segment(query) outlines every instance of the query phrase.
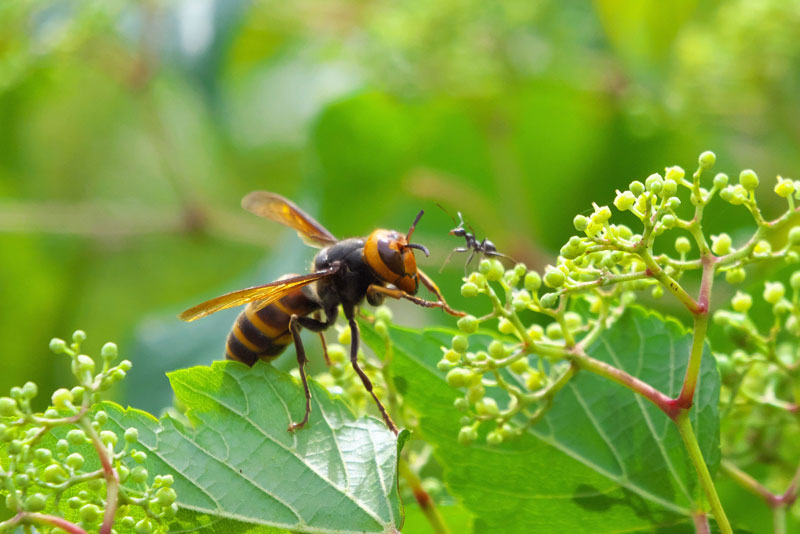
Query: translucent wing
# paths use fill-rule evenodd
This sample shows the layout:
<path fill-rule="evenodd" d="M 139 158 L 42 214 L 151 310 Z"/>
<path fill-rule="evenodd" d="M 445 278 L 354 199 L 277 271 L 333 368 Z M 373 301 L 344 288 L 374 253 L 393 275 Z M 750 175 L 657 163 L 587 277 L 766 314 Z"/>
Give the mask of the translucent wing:
<path fill-rule="evenodd" d="M 319 248 L 328 246 L 338 241 L 327 229 L 289 200 L 275 193 L 264 191 L 255 191 L 246 195 L 241 202 L 243 208 L 259 216 L 268 218 L 296 230 L 303 241 L 308 245 Z"/>
<path fill-rule="evenodd" d="M 189 322 L 225 309 L 245 304 L 255 300 L 263 300 L 260 306 L 264 307 L 278 300 L 292 291 L 307 285 L 315 281 L 333 274 L 339 270 L 335 267 L 315 272 L 315 273 L 288 278 L 267 284 L 234 291 L 211 299 L 184 311 L 178 316 L 181 320 Z"/>

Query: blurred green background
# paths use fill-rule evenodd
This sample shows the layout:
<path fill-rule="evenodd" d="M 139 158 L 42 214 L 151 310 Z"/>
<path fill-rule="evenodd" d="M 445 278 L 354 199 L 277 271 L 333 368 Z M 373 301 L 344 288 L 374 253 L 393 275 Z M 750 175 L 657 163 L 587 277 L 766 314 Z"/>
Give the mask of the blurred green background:
<path fill-rule="evenodd" d="M 419 260 L 456 304 L 463 258 L 453 260 L 442 274 L 436 272 L 457 241 L 446 234 L 453 222 L 435 203 L 463 213 L 481 237 L 488 235 L 503 252 L 541 269 L 572 232 L 571 217 L 614 198 L 614 189 L 678 163 L 691 172 L 702 149 L 715 150 L 719 169 L 735 175 L 746 166 L 758 171 L 766 199 L 778 173 L 795 177 L 800 163 L 800 4 L 783 0 L 675 1 L 439 0 L 314 0 L 282 1 L 202 0 L 125 2 L 121 0 L 3 0 L 0 11 L 0 391 L 33 379 L 45 390 L 62 383 L 64 364 L 47 352 L 48 339 L 82 328 L 89 332 L 89 352 L 114 339 L 134 364 L 124 402 L 156 412 L 171 401 L 164 371 L 217 358 L 236 310 L 190 324 L 179 323 L 175 313 L 217 293 L 271 280 L 287 272 L 305 272 L 313 254 L 290 231 L 240 210 L 240 197 L 254 189 L 274 190 L 296 201 L 338 236 L 365 235 L 377 226 L 406 229 L 419 209 L 427 210 L 414 239 L 431 247 L 431 258 Z M 445 315 L 403 304 L 393 306 L 402 325 L 449 321 Z M 710 231 L 749 223 L 742 210 L 724 205 L 711 215 Z"/>

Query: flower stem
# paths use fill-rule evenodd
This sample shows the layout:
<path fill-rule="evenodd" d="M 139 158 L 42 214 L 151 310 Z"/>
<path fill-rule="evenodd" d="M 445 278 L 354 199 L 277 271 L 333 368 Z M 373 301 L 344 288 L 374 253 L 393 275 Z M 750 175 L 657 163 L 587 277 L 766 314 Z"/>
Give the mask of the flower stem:
<path fill-rule="evenodd" d="M 674 419 L 678 430 L 684 442 L 686 449 L 698 475 L 699 480 L 706 496 L 710 504 L 712 511 L 720 530 L 724 534 L 732 534 L 732 530 L 716 491 L 714 484 L 704 459 L 691 424 L 688 410 L 681 410 Z"/>
<path fill-rule="evenodd" d="M 427 518 L 436 534 L 450 534 L 450 530 L 445 523 L 428 492 L 422 487 L 421 480 L 417 474 L 412 470 L 405 458 L 401 455 L 398 462 L 398 469 L 400 474 L 406 481 L 409 485 L 413 494 L 426 518 Z"/>

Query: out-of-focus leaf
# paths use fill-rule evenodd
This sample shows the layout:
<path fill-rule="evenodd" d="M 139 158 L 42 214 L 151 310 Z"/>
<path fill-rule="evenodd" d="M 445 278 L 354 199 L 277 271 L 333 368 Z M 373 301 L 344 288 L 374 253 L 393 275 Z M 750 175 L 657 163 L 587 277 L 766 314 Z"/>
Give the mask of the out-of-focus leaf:
<path fill-rule="evenodd" d="M 341 401 L 332 399 L 326 391 L 312 382 L 313 406 L 308 426 L 293 433 L 287 431 L 288 423 L 302 419 L 304 404 L 302 389 L 291 377 L 262 362 L 251 369 L 234 362 L 219 362 L 210 367 L 194 367 L 169 374 L 177 398 L 187 407 L 192 429 L 168 417 L 157 420 L 143 412 L 106 403 L 110 423 L 119 434 L 132 425 L 140 430 L 138 447 L 148 452 L 147 468 L 151 474 L 173 474 L 179 505 L 184 511 L 181 527 L 201 527 L 208 532 L 247 532 L 384 533 L 398 532 L 403 520 L 396 482 L 398 441 L 382 422 L 373 418 L 357 419 Z"/>
<path fill-rule="evenodd" d="M 616 532 L 626 529 L 632 532 L 692 532 L 686 517 L 696 485 L 695 475 L 676 430 L 665 415 L 632 392 L 589 373 L 581 373 L 559 394 L 546 418 L 519 439 L 494 448 L 483 445 L 464 447 L 457 444 L 460 414 L 451 404 L 460 394 L 445 384 L 443 373 L 435 369 L 443 346 L 457 332 L 432 328 L 421 332 L 393 327 L 391 334 L 395 356 L 392 364 L 398 390 L 404 394 L 405 401 L 420 414 L 420 425 L 425 439 L 436 447 L 438 461 L 444 466 L 447 486 L 476 516 L 476 532 L 602 532 Z M 676 322 L 638 311 L 630 311 L 590 349 L 593 356 L 618 365 L 671 394 L 678 391 L 691 338 Z M 717 415 L 718 374 L 709 353 L 704 359 L 693 418 L 700 445 L 713 473 L 719 458 Z M 363 337 L 378 353 L 384 349 L 373 334 Z"/>
<path fill-rule="evenodd" d="M 444 522 L 447 526 L 452 534 L 470 534 L 472 531 L 471 525 L 473 517 L 467 510 L 460 506 L 438 506 L 437 508 Z M 436 534 L 429 521 L 418 506 L 412 503 L 405 503 L 404 509 L 405 511 L 405 520 L 403 531 L 409 534 Z"/>

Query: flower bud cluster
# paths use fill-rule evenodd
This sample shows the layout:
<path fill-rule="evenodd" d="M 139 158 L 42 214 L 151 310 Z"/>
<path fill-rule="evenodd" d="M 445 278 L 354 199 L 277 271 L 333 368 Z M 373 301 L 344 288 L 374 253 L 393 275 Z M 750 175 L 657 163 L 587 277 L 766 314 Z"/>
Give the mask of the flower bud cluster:
<path fill-rule="evenodd" d="M 745 278 L 745 266 L 758 261 L 777 258 L 798 262 L 796 246 L 800 246 L 800 227 L 787 229 L 787 245 L 774 249 L 766 234 L 787 224 L 794 209 L 794 200 L 800 198 L 800 183 L 780 177 L 774 191 L 787 200 L 790 209 L 776 221 L 764 221 L 754 198 L 760 181 L 753 170 L 742 170 L 735 185 L 724 172 L 705 178 L 716 163 L 716 155 L 708 151 L 700 154 L 697 170 L 690 176 L 678 165 L 630 183 L 627 189 L 617 191 L 611 206 L 594 204 L 591 213 L 576 215 L 572 222 L 578 233 L 565 242 L 556 261 L 538 273 L 520 264 L 506 270 L 498 259 L 485 259 L 464 280 L 460 293 L 467 298 L 488 298 L 493 310 L 485 316 L 468 315 L 458 320 L 459 333 L 443 351 L 438 367 L 445 374 L 448 384 L 464 391 L 454 404 L 464 414 L 459 440 L 465 444 L 478 438 L 481 424 L 492 420 L 496 426 L 486 434 L 486 441 L 496 445 L 541 414 L 541 410 L 530 411 L 531 405 L 549 405 L 549 399 L 570 378 L 559 380 L 559 363 L 569 358 L 568 349 L 579 343 L 586 347 L 602 333 L 603 329 L 635 299 L 635 291 L 649 289 L 655 299 L 669 292 L 694 313 L 699 305 L 679 283 L 684 273 L 710 265 L 730 283 L 741 283 Z M 744 242 L 726 232 L 707 237 L 702 230 L 703 209 L 717 196 L 730 204 L 746 206 L 757 225 L 754 236 Z M 790 302 L 781 283 L 766 284 L 761 298 L 772 310 L 783 330 L 800 333 L 796 297 Z M 714 317 L 718 324 L 741 330 L 751 328 L 746 315 L 753 305 L 752 297 L 740 291 L 734 298 L 732 311 L 721 311 Z M 631 214 L 641 225 L 637 229 L 615 221 L 614 210 Z M 666 232 L 675 232 L 673 246 L 655 249 L 654 244 Z M 692 216 L 680 215 L 692 209 Z"/>
<path fill-rule="evenodd" d="M 127 359 L 114 366 L 119 351 L 114 343 L 106 343 L 101 350 L 101 365 L 80 350 L 86 334 L 79 330 L 73 334 L 71 343 L 54 338 L 49 345 L 53 352 L 67 355 L 71 361 L 71 370 L 78 383 L 74 388 L 58 388 L 51 396 L 52 405 L 41 414 L 31 410 L 31 400 L 39 394 L 36 384 L 29 382 L 22 387 L 13 387 L 8 396 L 0 397 L 0 441 L 4 446 L 7 457 L 0 462 L 0 483 L 6 506 L 20 525 L 32 522 L 30 514 L 44 511 L 53 514 L 62 514 L 70 508 L 77 527 L 90 531 L 98 531 L 109 506 L 116 510 L 115 519 L 127 524 L 132 511 L 139 519 L 135 524 L 137 532 L 165 531 L 164 521 L 177 513 L 176 494 L 172 487 L 172 476 L 156 477 L 154 483 L 148 484 L 148 472 L 144 465 L 148 454 L 134 448 L 138 441 L 138 429 L 130 427 L 121 434 L 106 428 L 110 417 L 99 402 L 99 393 L 123 378 L 132 365 Z M 108 483 L 116 485 L 118 498 L 112 504 L 106 501 Z M 136 498 L 128 493 L 127 485 L 135 488 Z M 110 471 L 103 469 L 100 465 L 110 466 Z"/>

